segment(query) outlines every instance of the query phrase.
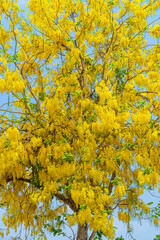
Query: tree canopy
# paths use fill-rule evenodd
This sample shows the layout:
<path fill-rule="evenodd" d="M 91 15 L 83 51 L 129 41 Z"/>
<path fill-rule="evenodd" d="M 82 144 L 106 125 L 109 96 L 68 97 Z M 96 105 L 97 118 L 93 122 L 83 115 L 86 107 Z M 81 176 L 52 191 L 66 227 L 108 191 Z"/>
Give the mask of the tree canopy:
<path fill-rule="evenodd" d="M 0 106 L 0 206 L 6 208 L 6 213 L 3 217 L 3 222 L 8 229 L 7 235 L 11 228 L 17 229 L 22 223 L 30 236 L 39 236 L 39 239 L 45 239 L 45 232 L 65 235 L 62 230 L 62 225 L 67 223 L 70 227 L 77 224 L 79 230 L 69 239 L 86 240 L 98 239 L 102 234 L 109 239 L 113 239 L 115 233 L 113 212 L 118 208 L 118 219 L 124 222 L 129 222 L 132 217 L 140 218 L 145 214 L 150 213 L 150 206 L 143 201 L 141 197 L 145 189 L 151 190 L 159 186 L 160 163 L 159 142 L 160 102 L 160 45 L 158 41 L 160 32 L 159 16 L 155 19 L 156 13 L 160 5 L 160 0 L 151 1 L 107 0 L 28 0 L 27 5 L 27 12 L 21 10 L 16 0 L 0 0 L 0 13 L 1 17 L 0 36 L 0 87 L 1 97 L 8 93 L 8 101 Z M 155 219 L 155 224 L 158 224 L 158 215 Z M 87 234 L 90 228 L 91 234 Z"/>

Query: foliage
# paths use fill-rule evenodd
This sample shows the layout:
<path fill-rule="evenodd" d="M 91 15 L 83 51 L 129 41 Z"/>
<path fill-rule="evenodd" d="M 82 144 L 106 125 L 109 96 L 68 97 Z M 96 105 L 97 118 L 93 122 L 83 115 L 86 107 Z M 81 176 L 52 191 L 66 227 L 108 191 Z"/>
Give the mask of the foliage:
<path fill-rule="evenodd" d="M 114 240 L 123 240 L 125 239 L 121 236 L 122 237 L 118 237 Z"/>
<path fill-rule="evenodd" d="M 159 240 L 160 239 L 160 235 L 156 235 L 156 239 L 155 237 L 154 240 Z"/>
<path fill-rule="evenodd" d="M 0 30 L 0 95 L 8 94 L 8 103 L 4 103 L 0 108 L 1 113 L 0 124 L 0 206 L 7 209 L 2 220 L 8 229 L 6 235 L 11 227 L 16 230 L 22 223 L 28 231 L 29 236 L 39 236 L 39 239 L 45 239 L 46 232 L 56 235 L 62 235 L 67 237 L 62 230 L 62 226 L 78 225 L 77 237 L 71 227 L 73 238 L 86 240 L 100 239 L 104 236 L 113 240 L 115 232 L 113 212 L 118 209 L 118 220 L 129 223 L 132 216 L 140 218 L 145 214 L 151 214 L 156 219 L 154 224 L 158 224 L 159 212 L 150 212 L 150 204 L 144 203 L 141 197 L 145 189 L 151 190 L 159 186 L 160 162 L 159 154 L 160 134 L 159 124 L 160 116 L 160 46 L 158 42 L 160 31 L 159 18 L 147 24 L 147 20 L 152 18 L 160 6 L 160 0 L 135 1 L 123 0 L 100 1 L 94 0 L 29 0 L 27 4 L 28 12 L 22 11 L 15 0 L 0 0 L 1 25 Z M 88 229 L 92 231 L 91 237 L 87 237 Z"/>

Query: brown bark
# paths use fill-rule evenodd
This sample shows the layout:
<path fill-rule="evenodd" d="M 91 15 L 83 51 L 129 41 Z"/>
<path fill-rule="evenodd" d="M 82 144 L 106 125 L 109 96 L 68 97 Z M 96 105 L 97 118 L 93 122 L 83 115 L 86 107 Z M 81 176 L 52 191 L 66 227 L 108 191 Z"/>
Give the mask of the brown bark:
<path fill-rule="evenodd" d="M 80 225 L 79 223 L 78 227 L 77 238 L 76 240 L 88 240 L 88 225 Z"/>
<path fill-rule="evenodd" d="M 113 187 L 113 183 L 112 182 L 114 179 L 116 175 L 116 174 L 115 170 L 112 174 L 111 178 L 108 189 L 109 191 L 109 195 L 111 195 Z"/>
<path fill-rule="evenodd" d="M 89 240 L 93 240 L 93 239 L 95 235 L 97 233 L 93 231 L 90 237 L 89 236 Z"/>

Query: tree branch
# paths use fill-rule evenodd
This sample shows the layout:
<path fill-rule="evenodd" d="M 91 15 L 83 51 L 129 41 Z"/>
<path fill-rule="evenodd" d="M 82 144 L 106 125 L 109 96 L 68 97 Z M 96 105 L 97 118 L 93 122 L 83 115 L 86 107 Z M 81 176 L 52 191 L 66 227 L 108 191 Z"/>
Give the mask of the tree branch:
<path fill-rule="evenodd" d="M 108 189 L 109 191 L 109 195 L 110 195 L 112 191 L 113 185 L 112 181 L 113 181 L 116 175 L 115 170 L 112 174 L 112 175 L 109 185 Z"/>
<path fill-rule="evenodd" d="M 75 204 L 71 198 L 67 198 L 61 194 L 59 193 L 54 193 L 53 196 L 62 201 L 66 204 L 69 205 L 70 208 L 75 212 L 79 211 L 78 210 L 78 209 L 75 205 Z"/>
<path fill-rule="evenodd" d="M 89 240 L 92 240 L 94 237 L 96 233 L 96 232 L 93 231 L 89 238 Z"/>

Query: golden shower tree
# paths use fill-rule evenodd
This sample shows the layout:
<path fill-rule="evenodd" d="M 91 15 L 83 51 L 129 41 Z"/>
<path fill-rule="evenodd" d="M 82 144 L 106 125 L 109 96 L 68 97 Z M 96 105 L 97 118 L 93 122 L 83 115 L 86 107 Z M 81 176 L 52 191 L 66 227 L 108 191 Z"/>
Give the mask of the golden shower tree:
<path fill-rule="evenodd" d="M 21 11 L 16 0 L 0 0 L 1 25 L 0 30 L 0 84 L 1 100 L 8 94 L 8 102 L 1 104 L 0 111 L 1 115 L 0 122 L 0 206 L 6 208 L 6 213 L 3 217 L 3 221 L 7 228 L 7 235 L 11 228 L 17 229 L 22 223 L 31 236 L 37 235 L 41 239 L 45 239 L 45 232 L 51 232 L 55 235 L 65 234 L 62 230 L 62 224 L 78 226 L 77 232 L 69 239 L 86 240 L 91 240 L 102 234 L 109 239 L 114 239 L 113 211 L 118 208 L 118 219 L 128 223 L 132 217 L 139 217 L 150 212 L 149 206 L 142 201 L 141 197 L 144 189 L 153 189 L 158 186 L 160 170 L 159 142 L 160 100 L 160 46 L 158 42 L 160 31 L 159 19 L 154 17 L 160 5 L 160 0 L 151 1 L 108 0 L 29 0 L 27 4 L 28 12 Z M 154 223 L 159 223 L 157 218 Z"/>

